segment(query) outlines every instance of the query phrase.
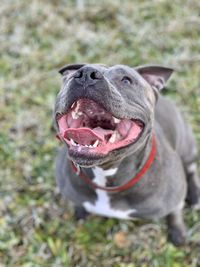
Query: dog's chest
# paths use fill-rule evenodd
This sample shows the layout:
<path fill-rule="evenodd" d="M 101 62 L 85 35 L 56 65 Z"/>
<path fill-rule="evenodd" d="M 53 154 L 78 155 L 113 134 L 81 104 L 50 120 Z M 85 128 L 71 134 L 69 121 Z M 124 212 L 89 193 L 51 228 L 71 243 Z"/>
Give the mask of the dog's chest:
<path fill-rule="evenodd" d="M 97 198 L 94 203 L 87 201 L 83 203 L 84 208 L 89 212 L 104 216 L 109 217 L 124 219 L 128 219 L 130 218 L 130 214 L 134 213 L 137 211 L 135 209 L 131 209 L 128 207 L 122 209 L 118 209 L 115 205 L 115 207 L 111 204 L 111 200 L 107 192 L 103 190 L 99 189 L 94 190 L 96 191 Z M 117 168 L 114 169 L 104 170 L 96 166 L 93 170 L 95 177 L 93 181 L 95 183 L 101 186 L 106 186 L 106 176 L 110 176 L 115 174 L 117 172 Z"/>

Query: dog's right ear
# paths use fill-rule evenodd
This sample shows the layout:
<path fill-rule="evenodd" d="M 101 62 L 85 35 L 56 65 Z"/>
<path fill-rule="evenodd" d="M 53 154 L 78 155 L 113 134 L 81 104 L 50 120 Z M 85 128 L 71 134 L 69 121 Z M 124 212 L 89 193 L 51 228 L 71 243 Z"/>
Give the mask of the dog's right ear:
<path fill-rule="evenodd" d="M 62 75 L 66 75 L 67 74 L 75 71 L 79 69 L 85 65 L 86 64 L 70 64 L 66 65 L 61 68 L 60 68 L 58 72 Z"/>

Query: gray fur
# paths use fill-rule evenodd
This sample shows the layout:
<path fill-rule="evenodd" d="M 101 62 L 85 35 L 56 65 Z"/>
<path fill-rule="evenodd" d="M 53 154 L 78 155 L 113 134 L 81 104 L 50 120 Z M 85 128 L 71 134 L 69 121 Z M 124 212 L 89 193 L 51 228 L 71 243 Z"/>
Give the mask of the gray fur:
<path fill-rule="evenodd" d="M 73 102 L 81 98 L 89 98 L 97 102 L 110 112 L 117 118 L 140 118 L 145 124 L 145 128 L 140 138 L 136 143 L 109 153 L 107 156 L 89 159 L 78 157 L 72 153 L 70 153 L 64 145 L 59 151 L 56 162 L 56 176 L 58 185 L 63 196 L 72 201 L 77 206 L 82 206 L 82 203 L 86 201 L 94 203 L 97 197 L 95 191 L 78 177 L 71 169 L 68 163 L 68 158 L 80 165 L 87 176 L 93 179 L 92 167 L 96 166 L 100 166 L 104 169 L 118 167 L 118 171 L 115 175 L 115 179 L 110 182 L 113 186 L 120 185 L 130 180 L 138 171 L 147 159 L 151 146 L 152 133 L 155 133 L 157 145 L 157 154 L 152 166 L 139 182 L 131 188 L 122 192 L 109 194 L 111 204 L 113 209 L 120 210 L 135 209 L 136 211 L 130 217 L 144 218 L 153 219 L 168 216 L 169 234 L 169 238 L 174 244 L 179 245 L 184 242 L 185 232 L 185 228 L 182 219 L 182 208 L 181 203 L 184 203 L 188 190 L 191 196 L 193 191 L 195 191 L 196 197 L 193 204 L 195 205 L 200 203 L 200 198 L 199 181 L 196 168 L 191 174 L 190 166 L 197 160 L 197 147 L 191 130 L 174 104 L 166 98 L 160 95 L 158 91 L 162 89 L 172 72 L 172 69 L 156 66 L 140 67 L 134 69 L 121 65 L 117 65 L 109 68 L 102 65 L 84 65 L 73 66 L 75 65 L 65 67 L 59 71 L 63 74 L 63 85 L 56 101 L 55 110 L 55 124 L 58 131 L 56 119 L 57 114 L 66 112 Z M 74 75 L 78 75 L 79 68 L 86 72 L 92 69 L 100 73 L 103 78 L 96 82 L 85 80 L 79 80 L 80 84 L 75 81 Z M 132 85 L 124 87 L 121 83 L 121 79 L 124 75 L 132 78 Z"/>

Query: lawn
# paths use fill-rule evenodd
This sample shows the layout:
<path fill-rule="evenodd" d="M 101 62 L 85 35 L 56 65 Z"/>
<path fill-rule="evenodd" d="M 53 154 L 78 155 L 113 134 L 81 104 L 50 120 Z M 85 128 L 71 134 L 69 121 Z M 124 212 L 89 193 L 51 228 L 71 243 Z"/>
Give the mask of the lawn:
<path fill-rule="evenodd" d="M 91 216 L 84 222 L 77 223 L 73 218 L 73 208 L 61 198 L 54 180 L 54 160 L 59 143 L 56 139 L 52 124 L 52 114 L 55 97 L 59 90 L 61 78 L 56 70 L 64 64 L 78 62 L 101 62 L 109 65 L 118 64 L 127 64 L 131 66 L 152 63 L 174 67 L 176 71 L 170 80 L 164 92 L 178 104 L 192 126 L 200 148 L 200 10 L 200 1 L 196 0 L 151 0 L 122 1 L 118 0 L 99 1 L 85 0 L 83 8 L 76 1 L 36 0 L 32 1 L 18 0 L 10 1 L 2 0 L 0 7 L 0 70 L 0 160 L 1 164 L 0 177 L 0 267 L 45 267 L 49 266 L 109 267 L 167 267 L 200 266 L 200 212 L 185 208 L 185 217 L 188 227 L 188 244 L 181 248 L 176 248 L 166 241 L 166 228 L 164 220 L 156 222 L 136 222 L 107 219 Z"/>

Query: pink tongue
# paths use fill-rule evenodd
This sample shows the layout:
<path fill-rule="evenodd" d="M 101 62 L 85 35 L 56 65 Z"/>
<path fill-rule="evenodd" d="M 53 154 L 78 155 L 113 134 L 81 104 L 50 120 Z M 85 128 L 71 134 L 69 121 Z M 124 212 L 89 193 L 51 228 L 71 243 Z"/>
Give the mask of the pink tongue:
<path fill-rule="evenodd" d="M 129 131 L 133 125 L 133 122 L 127 119 L 124 119 L 118 124 L 117 129 L 123 138 L 125 138 L 127 135 Z"/>
<path fill-rule="evenodd" d="M 92 130 L 96 133 L 94 134 L 96 134 L 102 138 L 102 140 L 105 140 L 105 136 L 110 135 L 112 135 L 113 131 L 111 130 L 107 130 L 100 127 L 97 127 Z"/>
<path fill-rule="evenodd" d="M 103 141 L 104 141 L 105 137 L 106 134 L 110 134 L 107 132 L 112 132 L 110 133 L 114 132 L 110 130 L 105 130 L 99 127 L 96 128 L 92 130 L 89 128 L 77 128 L 79 129 L 73 128 L 67 129 L 64 133 L 64 138 L 72 139 L 77 143 L 83 145 L 90 145 L 96 141 L 97 139 Z"/>

